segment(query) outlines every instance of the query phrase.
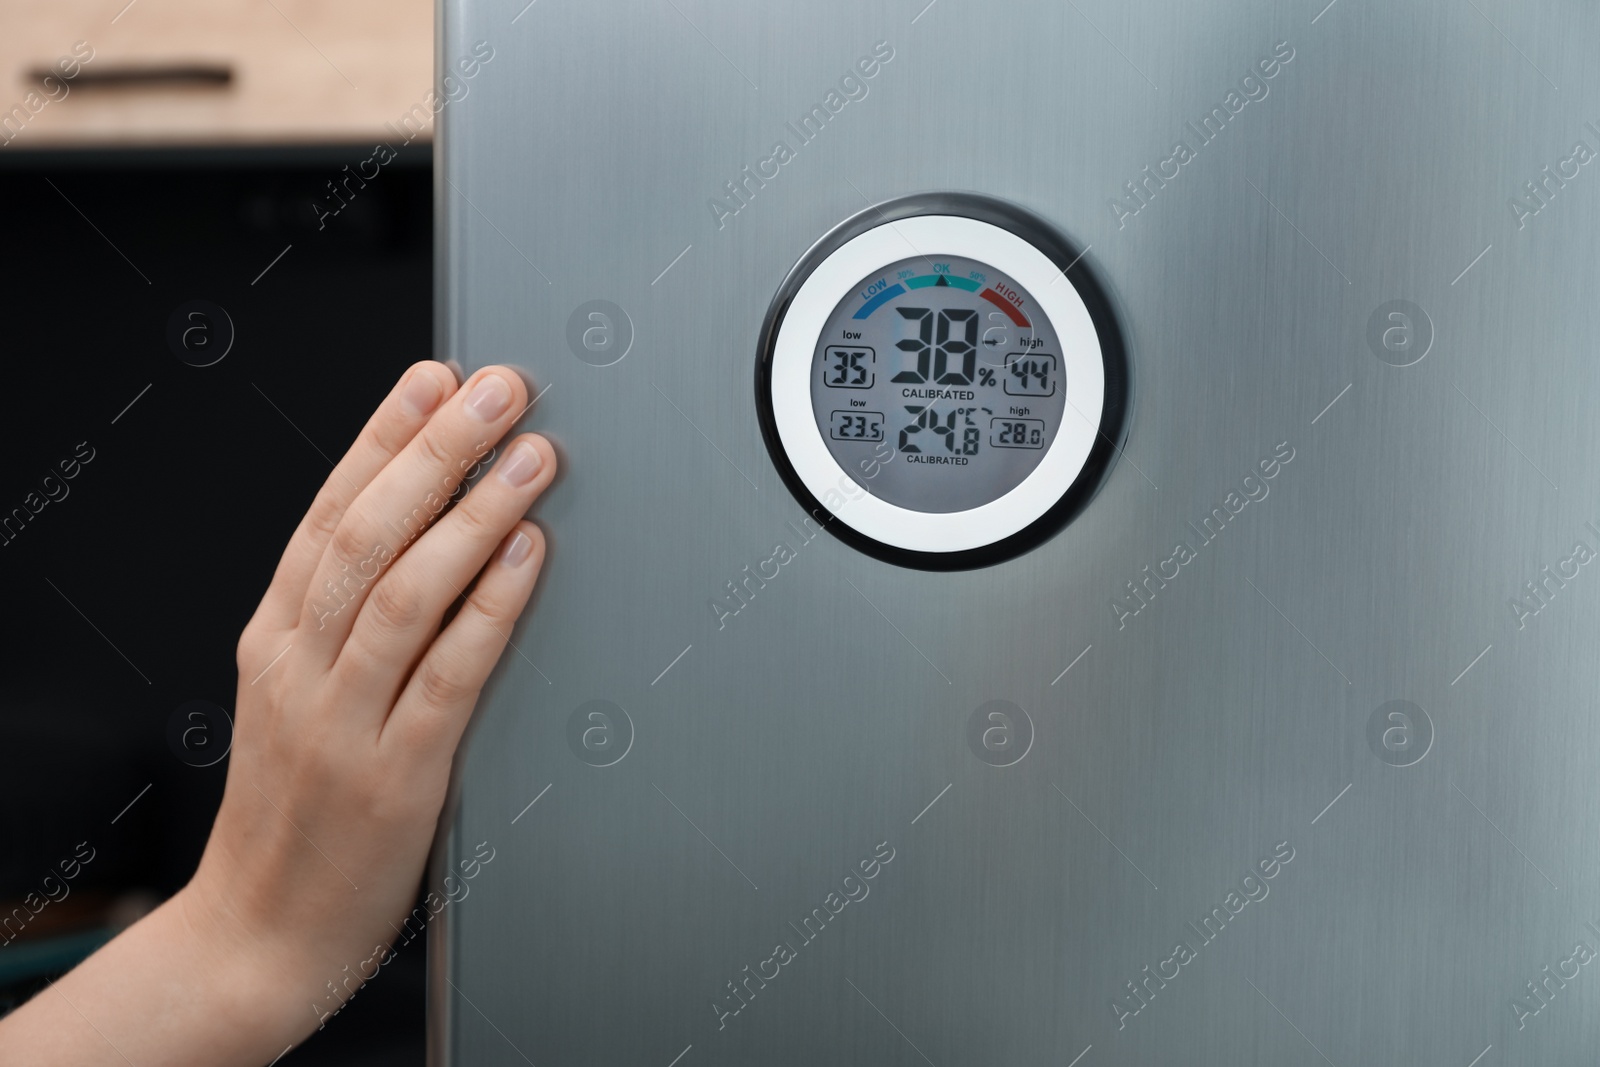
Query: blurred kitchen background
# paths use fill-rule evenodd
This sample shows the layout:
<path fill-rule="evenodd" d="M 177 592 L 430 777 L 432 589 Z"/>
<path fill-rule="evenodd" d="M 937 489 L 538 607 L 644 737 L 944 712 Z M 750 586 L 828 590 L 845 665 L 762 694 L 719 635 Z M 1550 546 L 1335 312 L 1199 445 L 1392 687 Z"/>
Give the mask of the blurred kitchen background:
<path fill-rule="evenodd" d="M 0 6 L 0 337 L 7 361 L 0 496 L 0 589 L 7 618 L 0 665 L 0 1016 L 189 879 L 221 797 L 235 688 L 234 648 L 290 534 L 332 466 L 404 367 L 431 354 L 432 3 L 423 0 L 5 0 Z M 380 972 L 341 1014 L 280 1064 L 422 1064 L 425 949 L 419 939 Z"/>

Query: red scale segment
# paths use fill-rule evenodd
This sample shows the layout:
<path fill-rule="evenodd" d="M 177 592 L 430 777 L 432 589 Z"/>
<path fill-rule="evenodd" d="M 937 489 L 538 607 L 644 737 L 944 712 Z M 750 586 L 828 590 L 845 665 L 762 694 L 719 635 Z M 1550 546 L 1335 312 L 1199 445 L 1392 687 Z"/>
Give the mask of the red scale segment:
<path fill-rule="evenodd" d="M 1020 327 L 1031 328 L 1031 323 L 1016 306 L 1003 297 L 992 288 L 986 288 L 979 295 L 1004 311 L 1013 322 Z"/>

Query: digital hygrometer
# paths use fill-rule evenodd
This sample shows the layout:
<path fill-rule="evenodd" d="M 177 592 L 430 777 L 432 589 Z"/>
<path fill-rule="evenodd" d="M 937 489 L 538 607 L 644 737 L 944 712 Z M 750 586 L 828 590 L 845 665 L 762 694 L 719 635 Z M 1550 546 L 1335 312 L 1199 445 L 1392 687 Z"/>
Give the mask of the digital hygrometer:
<path fill-rule="evenodd" d="M 1072 518 L 1098 488 L 1120 443 L 1127 406 L 1126 356 L 1109 302 L 1072 245 L 1041 220 L 1010 204 L 973 195 L 938 194 L 903 198 L 868 210 L 841 224 L 809 250 L 782 285 L 764 324 L 757 378 L 757 401 L 767 445 L 784 479 L 803 505 L 845 541 L 881 559 L 931 569 L 953 569 L 995 562 L 1031 548 Z"/>

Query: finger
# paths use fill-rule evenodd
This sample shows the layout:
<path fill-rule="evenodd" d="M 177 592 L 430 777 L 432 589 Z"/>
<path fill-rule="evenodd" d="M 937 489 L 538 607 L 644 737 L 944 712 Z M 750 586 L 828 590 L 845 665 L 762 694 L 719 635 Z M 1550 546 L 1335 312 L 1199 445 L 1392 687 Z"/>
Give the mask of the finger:
<path fill-rule="evenodd" d="M 454 619 L 442 630 L 414 669 L 380 736 L 380 745 L 393 748 L 415 762 L 441 756 L 447 766 L 484 685 L 500 658 L 542 568 L 547 544 L 540 528 L 524 519 L 502 542 Z"/>
<path fill-rule="evenodd" d="M 459 387 L 454 372 L 446 365 L 426 360 L 410 366 L 380 404 L 327 479 L 288 542 L 257 614 L 276 629 L 294 626 L 315 568 L 334 530 L 352 501 L 423 427 L 434 410 Z"/>
<path fill-rule="evenodd" d="M 481 571 L 492 554 L 553 479 L 557 462 L 551 443 L 534 433 L 516 437 L 492 471 L 405 552 L 377 582 L 356 618 L 355 623 L 333 667 L 334 675 L 352 691 L 387 693 L 391 701 L 382 704 L 380 714 L 385 713 L 435 634 L 447 609 Z"/>
<path fill-rule="evenodd" d="M 525 403 L 526 387 L 519 376 L 508 368 L 487 367 L 476 374 L 442 405 L 389 465 L 379 472 L 346 509 L 316 565 L 300 615 L 297 641 L 316 665 L 331 666 L 380 574 L 429 527 L 476 465 L 505 434 Z"/>

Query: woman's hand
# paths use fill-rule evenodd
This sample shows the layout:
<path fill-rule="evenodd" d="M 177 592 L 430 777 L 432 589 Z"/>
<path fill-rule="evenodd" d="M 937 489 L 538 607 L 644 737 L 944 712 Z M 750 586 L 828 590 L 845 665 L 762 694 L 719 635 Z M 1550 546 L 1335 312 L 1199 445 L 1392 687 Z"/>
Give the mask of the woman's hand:
<path fill-rule="evenodd" d="M 36 1063 L 260 1064 L 304 1038 L 357 987 L 360 966 L 394 942 L 416 895 L 445 796 L 453 754 L 480 692 L 532 590 L 545 555 L 543 534 L 522 517 L 555 475 L 556 459 L 548 440 L 529 433 L 510 440 L 491 468 L 449 511 L 441 511 L 525 409 L 528 389 L 514 370 L 486 367 L 459 388 L 446 365 L 426 361 L 409 368 L 330 476 L 292 537 L 266 594 L 239 641 L 235 735 L 223 800 L 196 876 L 181 892 L 0 1024 L 0 1049 Z M 444 615 L 464 595 L 465 601 L 447 622 Z"/>

